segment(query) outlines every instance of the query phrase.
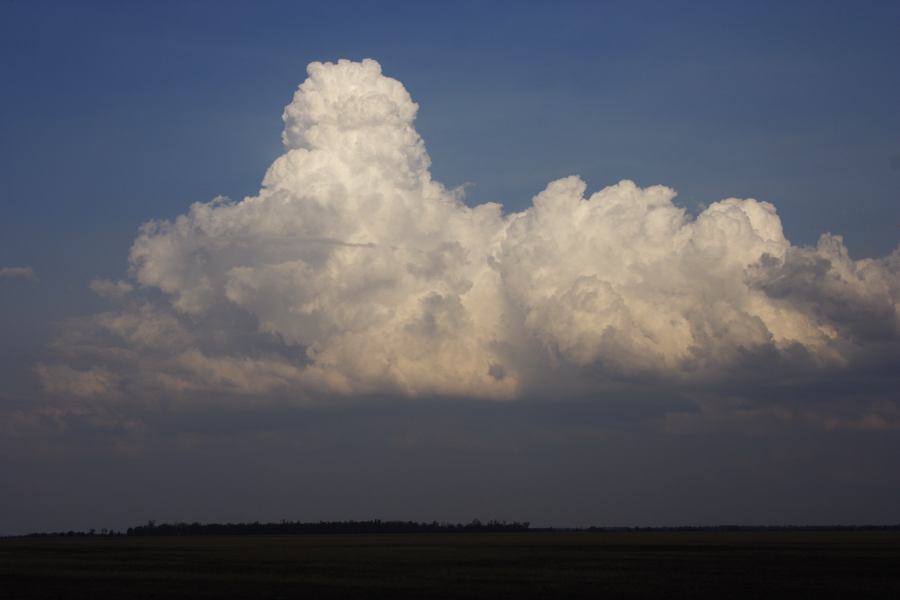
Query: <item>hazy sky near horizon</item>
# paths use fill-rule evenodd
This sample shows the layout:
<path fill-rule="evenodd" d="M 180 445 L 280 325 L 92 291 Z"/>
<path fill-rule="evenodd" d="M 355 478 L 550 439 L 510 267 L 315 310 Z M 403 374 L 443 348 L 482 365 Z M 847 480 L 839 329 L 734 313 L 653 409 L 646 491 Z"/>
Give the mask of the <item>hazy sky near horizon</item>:
<path fill-rule="evenodd" d="M 143 521 L 392 518 L 432 520 L 519 519 L 545 525 L 900 522 L 900 374 L 900 201 L 900 8 L 892 2 L 550 3 L 524 10 L 519 3 L 61 2 L 0 2 L 0 187 L 0 473 L 9 492 L 0 499 L 0 534 L 52 529 L 123 527 Z"/>

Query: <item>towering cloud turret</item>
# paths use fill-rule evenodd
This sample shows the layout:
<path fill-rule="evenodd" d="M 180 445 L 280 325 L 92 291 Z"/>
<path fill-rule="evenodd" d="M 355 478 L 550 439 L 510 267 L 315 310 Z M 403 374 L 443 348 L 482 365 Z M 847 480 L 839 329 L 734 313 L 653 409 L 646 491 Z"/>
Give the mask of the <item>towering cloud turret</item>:
<path fill-rule="evenodd" d="M 674 383 L 729 379 L 752 356 L 765 356 L 770 363 L 805 369 L 851 368 L 862 357 L 895 352 L 899 333 L 900 252 L 879 260 L 851 261 L 839 237 L 824 235 L 817 248 L 795 248 L 785 238 L 774 205 L 756 200 L 723 199 L 693 218 L 673 203 L 675 192 L 667 187 L 640 188 L 626 180 L 587 196 L 585 182 L 573 176 L 550 183 L 524 212 L 504 214 L 497 203 L 470 207 L 430 177 L 430 160 L 413 124 L 417 107 L 401 83 L 383 75 L 376 61 L 314 63 L 284 113 L 284 153 L 269 167 L 259 194 L 236 203 L 223 198 L 196 204 L 174 221 L 146 223 L 131 250 L 131 282 L 97 283 L 96 289 L 118 303 L 118 309 L 77 322 L 59 343 L 69 363 L 40 366 L 47 389 L 57 392 L 76 381 L 80 396 L 121 391 L 179 394 L 202 389 L 256 395 L 277 391 L 307 402 L 337 395 L 381 393 L 512 399 L 553 384 L 565 395 L 572 374 L 583 374 L 588 386 L 644 375 Z M 86 374 L 103 373 L 103 385 L 85 385 L 74 363 Z"/>

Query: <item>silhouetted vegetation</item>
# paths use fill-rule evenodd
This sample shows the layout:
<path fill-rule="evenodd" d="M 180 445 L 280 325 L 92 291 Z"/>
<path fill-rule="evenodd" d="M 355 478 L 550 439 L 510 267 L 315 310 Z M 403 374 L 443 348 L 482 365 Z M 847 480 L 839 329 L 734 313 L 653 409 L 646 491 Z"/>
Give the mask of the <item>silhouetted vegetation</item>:
<path fill-rule="evenodd" d="M 593 526 L 582 528 L 531 527 L 529 522 L 510 522 L 495 520 L 484 522 L 476 519 L 466 524 L 455 523 L 400 521 L 383 521 L 378 519 L 363 521 L 330 521 L 308 522 L 295 521 L 236 523 L 212 523 L 186 522 L 157 524 L 153 519 L 144 525 L 129 528 L 123 532 L 108 529 L 81 531 L 42 532 L 10 537 L 85 537 L 144 536 L 274 535 L 379 534 L 458 533 L 520 533 L 525 532 L 588 533 L 743 532 L 853 532 L 900 531 L 900 524 L 888 525 L 740 525 L 631 527 L 621 526 Z"/>
<path fill-rule="evenodd" d="M 42 532 L 30 533 L 23 537 L 65 537 L 74 538 L 97 537 L 108 537 L 125 536 L 127 533 L 103 528 L 99 532 L 94 529 L 84 531 L 77 531 L 73 530 L 54 532 Z"/>
<path fill-rule="evenodd" d="M 429 522 L 371 520 L 367 521 L 327 521 L 313 522 L 283 521 L 276 523 L 192 523 L 156 524 L 153 520 L 142 526 L 128 528 L 127 535 L 139 536 L 200 535 L 268 535 L 379 534 L 438 533 L 505 533 L 520 532 L 603 533 L 646 532 L 772 532 L 785 531 L 809 532 L 848 531 L 900 531 L 900 525 L 813 525 L 755 526 L 733 525 L 704 526 L 638 527 L 538 528 L 531 528 L 529 522 L 511 522 L 492 520 L 484 523 L 476 519 L 468 524 Z"/>
<path fill-rule="evenodd" d="M 128 528 L 127 535 L 134 536 L 160 536 L 183 535 L 199 536 L 208 535 L 251 535 L 352 534 L 431 533 L 489 533 L 522 532 L 529 530 L 529 523 L 510 522 L 493 520 L 483 523 L 477 519 L 467 524 L 455 524 L 434 522 L 426 523 L 407 521 L 383 521 L 379 520 L 359 521 L 330 521 L 310 522 L 288 521 L 264 523 L 257 522 L 247 523 L 203 524 L 196 522 L 192 523 L 156 524 L 153 520 L 142 526 Z"/>

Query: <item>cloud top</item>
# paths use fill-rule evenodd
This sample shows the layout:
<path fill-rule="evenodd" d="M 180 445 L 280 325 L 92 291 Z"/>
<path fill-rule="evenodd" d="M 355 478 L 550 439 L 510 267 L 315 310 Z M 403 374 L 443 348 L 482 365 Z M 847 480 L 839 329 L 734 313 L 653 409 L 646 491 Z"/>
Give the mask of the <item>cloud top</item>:
<path fill-rule="evenodd" d="M 94 289 L 111 300 L 113 310 L 76 321 L 56 344 L 67 366 L 42 366 L 39 372 L 51 391 L 71 382 L 76 395 L 205 391 L 225 391 L 240 395 L 285 394 L 304 402 L 359 394 L 442 395 L 506 400 L 554 389 L 598 389 L 605 383 L 643 377 L 683 384 L 726 380 L 753 357 L 763 356 L 772 364 L 807 370 L 847 369 L 872 356 L 895 352 L 900 334 L 900 249 L 881 259 L 852 260 L 839 236 L 825 234 L 815 248 L 795 247 L 785 237 L 774 205 L 752 199 L 725 198 L 693 217 L 674 203 L 675 190 L 661 186 L 641 188 L 626 179 L 592 194 L 576 175 L 551 182 L 526 211 L 505 214 L 497 203 L 466 207 L 459 193 L 431 180 L 429 157 L 413 123 L 418 108 L 400 82 L 383 75 L 377 61 L 314 63 L 284 113 L 284 153 L 269 167 L 258 195 L 236 202 L 223 198 L 196 204 L 176 220 L 145 223 L 131 250 L 129 282 L 95 282 Z"/>

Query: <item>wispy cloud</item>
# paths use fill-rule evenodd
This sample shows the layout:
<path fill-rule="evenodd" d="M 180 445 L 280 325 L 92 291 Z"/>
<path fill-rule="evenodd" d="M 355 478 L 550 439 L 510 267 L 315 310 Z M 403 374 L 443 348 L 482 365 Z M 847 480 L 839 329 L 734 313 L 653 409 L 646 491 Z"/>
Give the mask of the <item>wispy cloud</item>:
<path fill-rule="evenodd" d="M 37 281 L 38 279 L 32 267 L 25 266 L 27 267 L 0 267 L 0 279 L 6 278 L 7 279 L 16 279 L 32 281 Z"/>

